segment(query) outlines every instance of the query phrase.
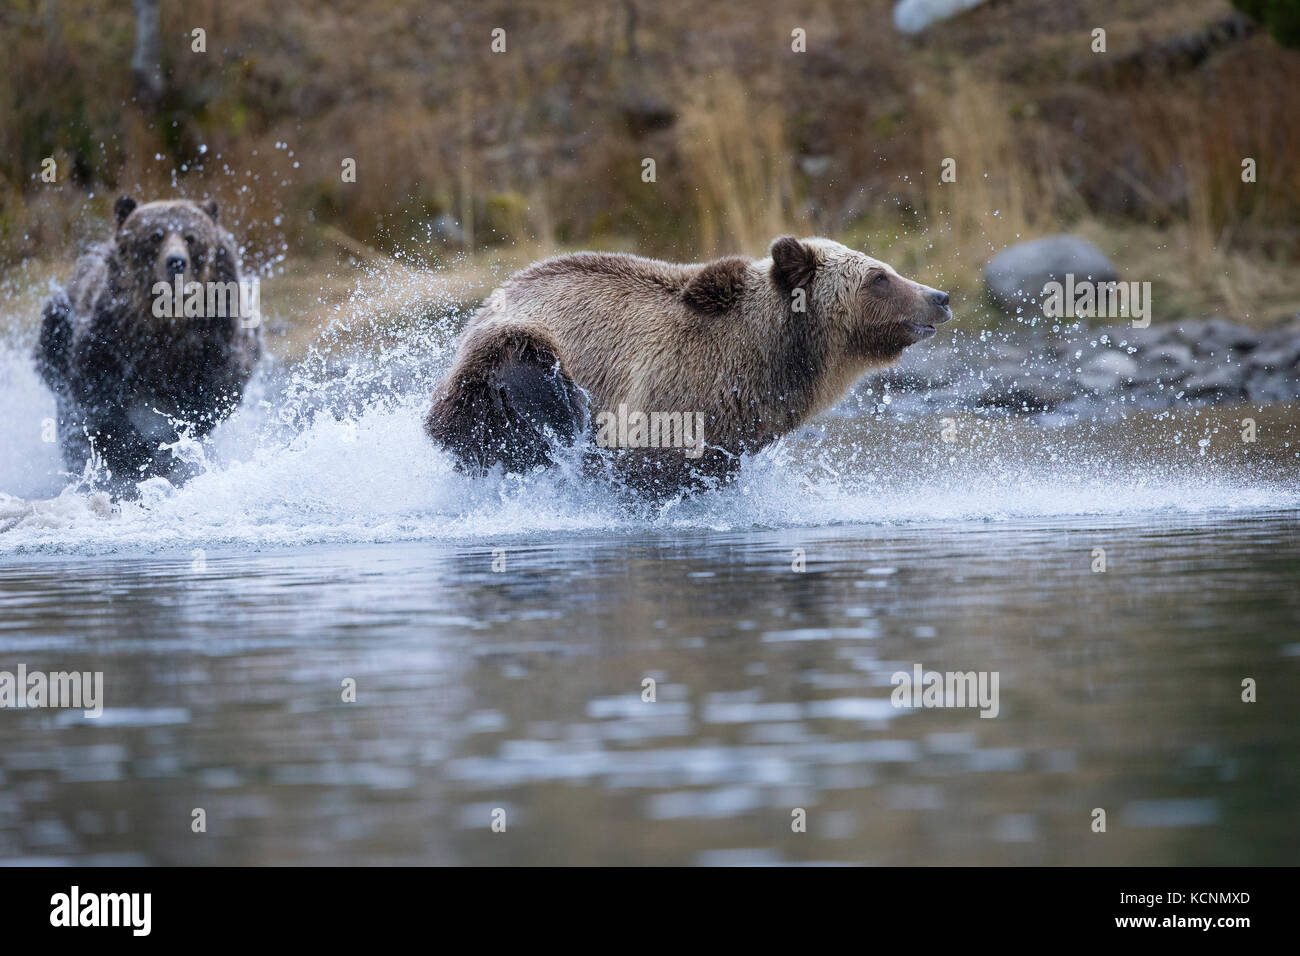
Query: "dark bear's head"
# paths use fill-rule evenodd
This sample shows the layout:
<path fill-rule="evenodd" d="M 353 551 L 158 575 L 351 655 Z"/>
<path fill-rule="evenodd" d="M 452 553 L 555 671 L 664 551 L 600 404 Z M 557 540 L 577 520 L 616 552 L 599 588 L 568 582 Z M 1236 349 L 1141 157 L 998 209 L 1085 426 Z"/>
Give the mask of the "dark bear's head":
<path fill-rule="evenodd" d="M 805 311 L 811 321 L 821 323 L 831 347 L 842 351 L 848 358 L 867 365 L 885 364 L 896 360 L 905 348 L 935 334 L 936 326 L 952 318 L 948 294 L 900 276 L 890 265 L 833 241 L 821 238 L 798 239 L 787 236 L 776 239 L 771 245 L 771 279 L 782 295 L 790 297 L 793 314 Z"/>
<path fill-rule="evenodd" d="M 235 250 L 228 234 L 219 226 L 217 204 L 210 200 L 201 204 L 187 200 L 165 200 L 139 204 L 130 196 L 122 196 L 115 203 L 116 246 L 135 288 L 148 292 L 159 282 L 173 284 L 179 275 L 184 283 L 238 280 L 238 267 Z"/>

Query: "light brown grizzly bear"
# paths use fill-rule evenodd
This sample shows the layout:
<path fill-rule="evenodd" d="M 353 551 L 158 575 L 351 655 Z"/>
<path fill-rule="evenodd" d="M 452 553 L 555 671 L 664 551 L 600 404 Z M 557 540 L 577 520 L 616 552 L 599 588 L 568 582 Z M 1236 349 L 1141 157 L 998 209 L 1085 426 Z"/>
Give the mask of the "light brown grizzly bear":
<path fill-rule="evenodd" d="M 713 483 L 734 474 L 742 454 L 755 452 L 837 402 L 864 372 L 895 362 L 906 347 L 934 334 L 936 325 L 951 319 L 948 295 L 900 276 L 891 266 L 825 238 L 776 238 L 765 260 L 729 257 L 703 264 L 673 264 L 622 254 L 581 253 L 544 260 L 520 272 L 492 294 L 464 329 L 453 365 L 437 389 L 425 424 L 429 436 L 453 453 L 461 467 L 476 474 L 501 462 L 509 472 L 552 463 L 556 443 L 570 444 L 586 434 L 611 451 L 591 456 L 639 490 L 665 493 Z"/>
<path fill-rule="evenodd" d="M 66 467 L 79 472 L 93 452 L 108 466 L 108 484 L 129 494 L 134 482 L 155 475 L 185 477 L 163 443 L 177 440 L 176 422 L 184 422 L 193 435 L 205 435 L 238 405 L 261 349 L 256 315 L 242 314 L 248 299 L 237 299 L 241 276 L 238 248 L 230 233 L 219 225 L 216 202 L 158 201 L 141 204 L 124 195 L 115 203 L 115 231 L 111 241 L 96 244 L 78 259 L 69 283 L 46 303 L 35 359 L 39 372 L 56 395 L 58 432 Z M 198 298 L 174 296 L 178 279 L 182 290 L 200 293 Z"/>

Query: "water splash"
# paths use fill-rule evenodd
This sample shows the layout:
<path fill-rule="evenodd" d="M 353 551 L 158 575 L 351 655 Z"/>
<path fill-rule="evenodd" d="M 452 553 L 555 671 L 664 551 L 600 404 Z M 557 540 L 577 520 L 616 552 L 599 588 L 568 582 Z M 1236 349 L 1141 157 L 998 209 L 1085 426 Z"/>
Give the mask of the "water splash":
<path fill-rule="evenodd" d="M 259 548 L 325 542 L 375 542 L 433 539 L 488 541 L 518 535 L 697 531 L 1089 515 L 1105 516 L 1300 508 L 1295 422 L 1278 420 L 1270 450 L 1244 462 L 1233 458 L 1229 441 L 1210 441 L 1232 423 L 1208 410 L 1054 428 L 1013 417 L 1000 421 L 963 420 L 952 443 L 941 440 L 936 421 L 892 419 L 887 411 L 840 413 L 746 461 L 738 481 L 718 491 L 652 504 L 629 501 L 584 478 L 573 465 L 527 476 L 466 477 L 423 434 L 421 423 L 431 391 L 449 359 L 448 334 L 440 328 L 345 358 L 319 350 L 288 369 L 268 362 L 254 379 L 239 410 L 202 442 L 182 438 L 171 449 L 197 473 L 180 488 L 160 477 L 141 483 L 136 500 L 115 502 L 62 471 L 57 445 L 42 439 L 54 414 L 54 400 L 35 374 L 26 347 L 0 346 L 0 480 L 0 554 L 126 552 L 202 548 Z"/>

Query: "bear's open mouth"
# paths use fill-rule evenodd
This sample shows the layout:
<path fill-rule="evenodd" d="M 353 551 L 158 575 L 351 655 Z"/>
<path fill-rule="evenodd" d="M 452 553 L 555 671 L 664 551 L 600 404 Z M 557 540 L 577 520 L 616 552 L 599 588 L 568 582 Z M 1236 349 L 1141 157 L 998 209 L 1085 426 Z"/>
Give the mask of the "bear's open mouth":
<path fill-rule="evenodd" d="M 928 338 L 936 333 L 936 329 L 934 325 L 917 323 L 910 320 L 904 320 L 903 323 L 911 332 L 920 338 Z"/>

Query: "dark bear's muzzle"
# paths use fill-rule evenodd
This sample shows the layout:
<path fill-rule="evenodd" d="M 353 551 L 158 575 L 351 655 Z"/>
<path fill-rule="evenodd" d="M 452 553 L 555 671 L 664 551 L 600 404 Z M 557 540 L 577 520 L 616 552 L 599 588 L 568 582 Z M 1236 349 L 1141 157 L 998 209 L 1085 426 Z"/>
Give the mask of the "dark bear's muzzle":
<path fill-rule="evenodd" d="M 167 236 L 158 252 L 158 261 L 160 260 L 163 272 L 166 279 L 170 280 L 179 275 L 186 274 L 190 269 L 191 263 L 188 246 L 179 234 L 172 233 Z"/>

